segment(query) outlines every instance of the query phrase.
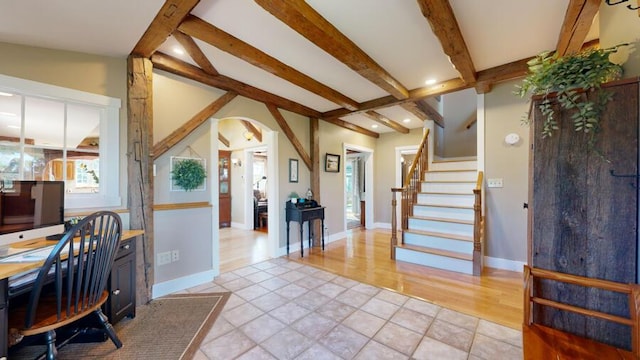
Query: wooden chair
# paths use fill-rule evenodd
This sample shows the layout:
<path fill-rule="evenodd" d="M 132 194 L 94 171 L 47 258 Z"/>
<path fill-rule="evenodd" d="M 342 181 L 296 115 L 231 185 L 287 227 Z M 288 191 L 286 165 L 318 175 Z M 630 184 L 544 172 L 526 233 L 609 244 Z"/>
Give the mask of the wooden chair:
<path fill-rule="evenodd" d="M 525 360 L 549 359 L 591 359 L 595 360 L 606 359 L 640 359 L 640 287 L 636 284 L 626 284 L 603 280 L 589 278 L 524 266 L 524 313 L 523 336 L 523 351 Z M 629 326 L 631 330 L 631 352 L 592 340 L 533 322 L 532 309 L 533 303 L 596 318 L 602 319 Z M 535 295 L 533 291 L 533 278 L 544 279 L 591 288 L 596 288 L 614 292 L 626 294 L 628 299 L 629 317 L 621 317 L 598 311 L 584 308 L 551 300 Z"/>
<path fill-rule="evenodd" d="M 52 250 L 39 272 L 27 302 L 11 309 L 9 316 L 9 328 L 24 336 L 44 334 L 47 348 L 46 359 L 55 359 L 57 355 L 55 330 L 94 313 L 116 347 L 120 348 L 122 344 L 108 320 L 101 310 L 102 304 L 107 300 L 109 293 L 105 289 L 118 246 L 122 229 L 121 219 L 115 212 L 101 211 L 85 217 L 69 230 L 65 234 Z M 47 285 L 53 275 L 54 282 Z"/>

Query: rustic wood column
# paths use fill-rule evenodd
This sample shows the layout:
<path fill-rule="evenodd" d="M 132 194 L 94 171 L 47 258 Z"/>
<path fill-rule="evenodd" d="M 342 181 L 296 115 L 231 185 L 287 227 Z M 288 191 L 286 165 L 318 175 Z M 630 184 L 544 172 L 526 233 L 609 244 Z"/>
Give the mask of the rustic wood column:
<path fill-rule="evenodd" d="M 136 250 L 136 295 L 138 304 L 146 304 L 152 299 L 152 286 L 154 282 L 154 265 L 153 202 L 153 178 L 152 170 L 153 164 L 151 151 L 153 143 L 152 62 L 147 58 L 130 55 L 128 59 L 128 94 L 127 160 L 128 180 L 128 205 L 130 212 L 130 229 L 144 229 L 145 235 L 137 237 Z"/>
<path fill-rule="evenodd" d="M 322 205 L 320 194 L 320 162 L 319 139 L 319 120 L 316 118 L 310 118 L 310 141 L 311 163 L 312 164 L 310 178 L 310 187 L 313 193 L 313 197 L 318 203 Z M 315 220 L 314 225 L 314 234 L 317 234 L 314 240 L 314 246 L 322 246 L 320 241 L 323 231 L 321 222 Z"/>

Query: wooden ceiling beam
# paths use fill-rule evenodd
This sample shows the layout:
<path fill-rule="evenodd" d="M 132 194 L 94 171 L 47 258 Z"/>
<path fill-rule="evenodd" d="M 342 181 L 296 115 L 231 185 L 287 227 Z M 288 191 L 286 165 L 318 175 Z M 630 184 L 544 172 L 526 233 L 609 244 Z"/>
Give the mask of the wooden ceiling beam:
<path fill-rule="evenodd" d="M 467 83 L 476 83 L 476 70 L 452 9 L 448 0 L 417 0 L 423 15 L 427 20 L 434 34 L 439 40 L 444 52 L 449 58 L 454 67 L 460 74 L 462 79 Z"/>
<path fill-rule="evenodd" d="M 268 109 L 280 127 L 283 131 L 306 166 L 309 171 L 313 171 L 313 166 L 312 161 L 310 157 L 288 124 L 279 110 L 275 105 L 266 103 Z"/>
<path fill-rule="evenodd" d="M 186 16 L 189 15 L 193 8 L 198 4 L 200 0 L 166 0 L 166 1 L 145 32 L 134 47 L 130 53 L 142 57 L 149 58 L 165 41 L 177 28 Z"/>
<path fill-rule="evenodd" d="M 157 160 L 159 157 L 185 138 L 237 96 L 237 94 L 233 92 L 227 92 L 196 114 L 192 118 L 169 135 L 154 145 L 152 150 L 153 160 Z"/>
<path fill-rule="evenodd" d="M 570 0 L 561 29 L 556 49 L 556 55 L 561 56 L 577 52 L 581 49 L 588 33 L 591 28 L 594 19 L 599 10 L 601 0 Z"/>
<path fill-rule="evenodd" d="M 406 99 L 409 95 L 406 88 L 352 41 L 304 1 L 300 0 L 255 0 L 256 3 L 301 35 L 334 57 L 365 78 L 377 85 L 397 99 Z"/>
<path fill-rule="evenodd" d="M 255 126 L 250 122 L 246 120 L 241 120 L 242 124 L 248 132 L 252 133 L 256 140 L 261 143 L 262 141 L 262 132 Z"/>
<path fill-rule="evenodd" d="M 224 144 L 227 148 L 230 147 L 230 141 L 223 135 L 219 132 L 218 133 L 218 140 Z"/>
<path fill-rule="evenodd" d="M 444 128 L 444 119 L 440 113 L 437 110 L 427 103 L 421 100 L 415 100 L 417 101 L 400 104 L 402 108 L 410 112 L 423 121 L 429 119 L 433 120 L 440 127 Z"/>
<path fill-rule="evenodd" d="M 211 24 L 195 16 L 188 16 L 179 27 L 180 31 L 199 39 L 215 47 L 266 71 L 290 82 L 317 95 L 337 104 L 351 110 L 358 110 L 358 102 L 317 81 L 309 76 L 283 63 L 275 58 L 260 50 L 227 33 Z"/>
<path fill-rule="evenodd" d="M 362 113 L 371 110 L 375 110 L 414 101 L 423 99 L 427 97 L 441 95 L 473 87 L 473 85 L 466 83 L 460 78 L 450 79 L 435 86 L 414 89 L 409 91 L 409 98 L 401 100 L 388 96 L 360 103 L 360 109 L 356 111 L 352 111 L 342 108 L 322 113 L 321 118 L 324 119 L 333 119 L 352 114 Z"/>
<path fill-rule="evenodd" d="M 374 138 L 379 138 L 379 133 L 375 132 L 354 124 L 350 123 L 338 118 L 332 119 L 322 119 L 327 122 L 346 129 Z"/>
<path fill-rule="evenodd" d="M 493 84 L 524 77 L 528 71 L 528 67 L 527 62 L 533 58 L 528 58 L 480 71 L 476 74 L 478 83 L 474 84 L 469 84 L 458 78 L 445 81 L 437 85 L 410 90 L 408 99 L 399 100 L 389 96 L 375 99 L 360 103 L 360 109 L 356 111 L 352 111 L 342 108 L 329 111 L 322 113 L 320 117 L 325 120 L 338 118 L 349 115 L 383 108 L 423 99 L 432 96 L 442 95 L 461 90 L 464 90 L 475 86 L 477 90 L 477 84 L 481 82 L 489 84 Z M 600 44 L 597 38 L 582 45 L 582 49 L 596 47 Z"/>
<path fill-rule="evenodd" d="M 193 38 L 179 31 L 176 31 L 172 34 L 185 50 L 190 57 L 206 72 L 212 75 L 219 75 L 219 73 L 212 64 L 193 39 Z"/>
<path fill-rule="evenodd" d="M 373 120 L 398 132 L 405 134 L 409 133 L 410 131 L 409 129 L 392 120 L 377 112 L 373 111 L 367 111 L 362 114 Z"/>
<path fill-rule="evenodd" d="M 201 83 L 224 90 L 233 91 L 245 97 L 261 102 L 272 103 L 280 108 L 306 116 L 311 117 L 321 117 L 321 113 L 313 109 L 292 101 L 222 75 L 212 76 L 200 68 L 160 52 L 156 52 L 151 58 L 154 68 L 169 72 Z"/>

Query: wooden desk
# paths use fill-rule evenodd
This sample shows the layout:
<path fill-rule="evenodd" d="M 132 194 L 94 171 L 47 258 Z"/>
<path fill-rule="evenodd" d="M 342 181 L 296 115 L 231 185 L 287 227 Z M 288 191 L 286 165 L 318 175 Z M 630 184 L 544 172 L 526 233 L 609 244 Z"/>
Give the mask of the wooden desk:
<path fill-rule="evenodd" d="M 8 292 L 9 284 L 8 278 L 40 267 L 44 263 L 44 259 L 32 262 L 8 263 L 0 263 L 0 360 L 6 359 L 8 351 L 8 306 L 9 296 Z M 55 240 L 47 240 L 44 238 L 37 238 L 12 244 L 12 247 L 21 248 L 31 248 L 36 249 L 49 246 L 54 245 L 59 241 Z M 143 230 L 124 230 L 121 236 L 121 243 L 126 246 L 130 243 L 135 244 L 134 238 L 145 233 Z M 114 276 L 114 272 L 112 270 L 112 278 L 109 282 L 108 286 L 122 278 L 118 275 Z M 133 311 L 132 315 L 135 315 L 135 303 L 134 301 L 132 309 L 128 309 L 132 306 L 127 306 L 127 310 Z M 135 280 L 133 280 L 133 299 L 135 300 Z M 133 270 L 135 275 L 135 254 L 133 254 Z M 131 248 L 121 249 L 127 252 Z M 113 270 L 117 270 L 115 262 Z M 111 311 L 108 307 L 107 312 Z"/>
<path fill-rule="evenodd" d="M 289 253 L 289 243 L 290 221 L 295 221 L 299 223 L 299 227 L 301 248 L 301 257 L 303 257 L 303 223 L 307 220 L 309 229 L 309 250 L 311 247 L 311 243 L 313 236 L 312 222 L 317 219 L 321 220 L 322 226 L 321 234 L 322 233 L 321 239 L 322 249 L 324 252 L 324 211 L 325 207 L 320 206 L 307 208 L 302 207 L 298 207 L 290 202 L 286 202 L 286 246 L 287 256 Z"/>

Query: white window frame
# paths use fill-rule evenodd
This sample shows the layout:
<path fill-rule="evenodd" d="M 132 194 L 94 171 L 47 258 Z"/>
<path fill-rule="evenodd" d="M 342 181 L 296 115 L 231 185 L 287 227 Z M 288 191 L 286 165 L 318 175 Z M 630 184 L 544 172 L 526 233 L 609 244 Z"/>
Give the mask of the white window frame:
<path fill-rule="evenodd" d="M 123 205 L 120 195 L 119 172 L 120 165 L 119 144 L 119 135 L 120 119 L 119 114 L 122 101 L 119 99 L 68 88 L 13 77 L 0 74 L 0 91 L 10 92 L 19 95 L 46 98 L 58 101 L 95 106 L 101 109 L 100 128 L 100 192 L 96 193 L 65 194 L 65 209 L 77 209 L 103 207 L 117 207 Z"/>

